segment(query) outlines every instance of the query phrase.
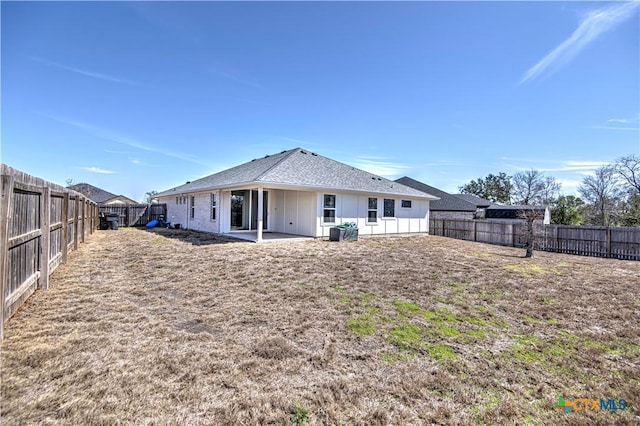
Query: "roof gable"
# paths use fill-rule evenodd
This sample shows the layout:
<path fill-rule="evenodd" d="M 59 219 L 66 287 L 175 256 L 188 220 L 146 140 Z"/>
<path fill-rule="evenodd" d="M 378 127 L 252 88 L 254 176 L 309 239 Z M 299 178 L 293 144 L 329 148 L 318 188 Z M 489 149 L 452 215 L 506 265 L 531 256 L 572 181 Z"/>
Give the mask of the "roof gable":
<path fill-rule="evenodd" d="M 430 195 L 415 189 L 308 151 L 299 148 L 295 148 L 278 154 L 266 156 L 214 174 L 161 193 L 157 196 L 168 196 L 178 193 L 184 193 L 202 191 L 221 188 L 250 183 L 290 186 L 314 189 L 376 193 L 427 199 L 434 199 Z"/>
<path fill-rule="evenodd" d="M 102 189 L 94 186 L 87 183 L 80 183 L 68 186 L 67 188 L 78 192 L 93 201 L 99 204 L 107 203 L 115 199 L 120 199 L 123 203 L 134 204 L 137 202 L 123 195 L 117 195 Z"/>
<path fill-rule="evenodd" d="M 87 183 L 80 183 L 68 186 L 67 188 L 78 192 L 88 198 L 97 203 L 101 203 L 113 198 L 117 197 L 117 195 L 109 192 L 100 188 L 94 186 Z"/>

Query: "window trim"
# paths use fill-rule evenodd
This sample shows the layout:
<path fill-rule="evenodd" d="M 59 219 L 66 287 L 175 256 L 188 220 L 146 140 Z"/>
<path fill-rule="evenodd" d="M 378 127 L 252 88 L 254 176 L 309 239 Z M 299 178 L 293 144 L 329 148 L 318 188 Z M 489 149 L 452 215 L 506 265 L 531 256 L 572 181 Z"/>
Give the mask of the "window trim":
<path fill-rule="evenodd" d="M 334 225 L 336 222 L 336 215 L 337 195 L 335 194 L 323 194 L 323 207 L 322 224 L 325 225 Z M 333 211 L 333 221 L 330 222 L 325 220 L 328 216 L 324 213 L 328 211 Z M 327 207 L 326 198 L 327 197 L 333 197 L 333 207 Z"/>
<path fill-rule="evenodd" d="M 366 222 L 367 224 L 376 225 L 378 224 L 378 198 L 376 197 L 368 197 L 367 202 L 367 213 Z M 371 212 L 375 212 L 375 217 L 373 221 L 371 220 L 369 215 Z M 371 200 L 375 200 L 375 208 L 371 208 Z"/>
<path fill-rule="evenodd" d="M 217 221 L 217 200 L 216 193 L 211 193 L 210 208 L 210 220 L 213 222 Z"/>
<path fill-rule="evenodd" d="M 195 196 L 191 195 L 193 196 L 190 196 L 190 219 L 195 219 Z"/>
<path fill-rule="evenodd" d="M 394 199 L 389 199 L 385 198 L 384 200 L 383 198 L 383 214 L 382 219 L 394 219 L 396 218 L 395 211 L 395 204 L 396 200 Z M 392 201 L 393 203 L 393 215 L 389 216 L 386 215 L 387 211 L 386 212 L 386 207 L 387 201 Z"/>

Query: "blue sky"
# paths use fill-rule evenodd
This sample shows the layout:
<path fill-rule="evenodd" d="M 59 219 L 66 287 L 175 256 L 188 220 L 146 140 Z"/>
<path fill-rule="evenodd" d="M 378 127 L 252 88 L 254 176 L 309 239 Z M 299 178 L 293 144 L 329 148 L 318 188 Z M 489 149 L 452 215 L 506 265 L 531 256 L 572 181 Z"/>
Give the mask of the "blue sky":
<path fill-rule="evenodd" d="M 489 174 L 535 168 L 562 180 L 564 193 L 573 193 L 585 174 L 619 156 L 640 153 L 640 2 L 251 2 L 1 2 L 1 74 L 2 162 L 24 171 L 64 185 L 65 179 L 88 183 L 140 200 L 148 190 L 160 191 L 270 153 L 301 147 L 392 179 L 406 175 L 453 193 L 464 182 Z"/>

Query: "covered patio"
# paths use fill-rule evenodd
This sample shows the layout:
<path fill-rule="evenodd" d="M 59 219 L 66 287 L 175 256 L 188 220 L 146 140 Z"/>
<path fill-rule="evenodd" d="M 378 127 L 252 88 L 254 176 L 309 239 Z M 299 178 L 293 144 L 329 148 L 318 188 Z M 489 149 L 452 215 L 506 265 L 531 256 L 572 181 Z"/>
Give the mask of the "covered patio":
<path fill-rule="evenodd" d="M 287 241 L 297 241 L 312 240 L 315 238 L 312 237 L 275 232 L 269 232 L 265 231 L 261 233 L 261 239 L 259 240 L 257 229 L 252 231 L 232 232 L 224 235 L 228 237 L 247 241 L 265 243 L 269 243 Z"/>

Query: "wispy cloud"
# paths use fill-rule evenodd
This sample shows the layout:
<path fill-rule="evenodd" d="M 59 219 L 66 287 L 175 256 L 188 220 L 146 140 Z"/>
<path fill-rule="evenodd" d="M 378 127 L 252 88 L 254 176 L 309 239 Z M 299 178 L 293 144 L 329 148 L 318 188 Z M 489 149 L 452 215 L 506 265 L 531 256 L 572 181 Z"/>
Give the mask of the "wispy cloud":
<path fill-rule="evenodd" d="M 133 85 L 137 85 L 140 83 L 130 80 L 116 77 L 109 75 L 75 67 L 69 66 L 55 62 L 36 57 L 29 56 L 29 59 L 42 64 L 53 67 L 61 69 L 75 73 L 85 76 L 97 79 L 121 84 Z"/>
<path fill-rule="evenodd" d="M 609 126 L 590 126 L 589 128 L 593 129 L 612 130 L 635 131 L 640 131 L 640 127 L 629 127 Z"/>
<path fill-rule="evenodd" d="M 359 156 L 351 163 L 361 169 L 380 176 L 393 177 L 404 174 L 407 170 L 411 170 L 413 167 L 405 164 L 394 162 L 393 159 L 389 159 L 384 157 L 372 156 Z"/>
<path fill-rule="evenodd" d="M 424 167 L 445 167 L 456 166 L 460 166 L 464 165 L 464 163 L 458 160 L 438 160 L 440 161 L 430 162 L 423 164 Z"/>
<path fill-rule="evenodd" d="M 585 161 L 581 160 L 554 160 L 531 158 L 518 158 L 502 157 L 501 160 L 510 162 L 505 165 L 517 170 L 526 170 L 535 169 L 542 172 L 579 172 L 583 171 L 587 172 L 592 171 L 609 163 L 608 161 L 592 160 Z M 517 165 L 513 162 L 522 164 Z"/>
<path fill-rule="evenodd" d="M 135 165 L 143 167 L 160 167 L 158 166 L 153 164 L 137 159 L 130 159 L 130 162 Z"/>
<path fill-rule="evenodd" d="M 634 131 L 640 131 L 640 116 L 638 119 L 628 118 L 613 118 L 606 121 L 607 125 L 602 125 L 588 126 L 592 129 L 611 130 Z"/>
<path fill-rule="evenodd" d="M 77 168 L 93 173 L 102 174 L 115 174 L 118 172 L 114 171 L 108 170 L 93 166 L 82 166 Z"/>
<path fill-rule="evenodd" d="M 129 136 L 121 134 L 112 130 L 102 128 L 93 125 L 52 115 L 45 115 L 49 118 L 64 124 L 81 129 L 94 136 L 103 139 L 144 151 L 155 153 L 189 162 L 207 167 L 210 167 L 210 165 L 189 154 L 174 152 L 147 145 Z"/>
<path fill-rule="evenodd" d="M 260 89 L 264 88 L 256 81 L 244 78 L 242 78 L 234 74 L 217 69 L 211 69 L 210 72 L 218 76 L 220 76 L 230 81 L 244 85 L 249 86 Z"/>
<path fill-rule="evenodd" d="M 587 45 L 595 40 L 604 33 L 614 28 L 635 13 L 640 3 L 639 1 L 635 0 L 617 4 L 604 9 L 591 11 L 580 24 L 570 37 L 559 45 L 525 73 L 520 81 L 521 84 L 539 77 L 545 73 L 551 73 L 570 61 L 582 51 Z"/>

